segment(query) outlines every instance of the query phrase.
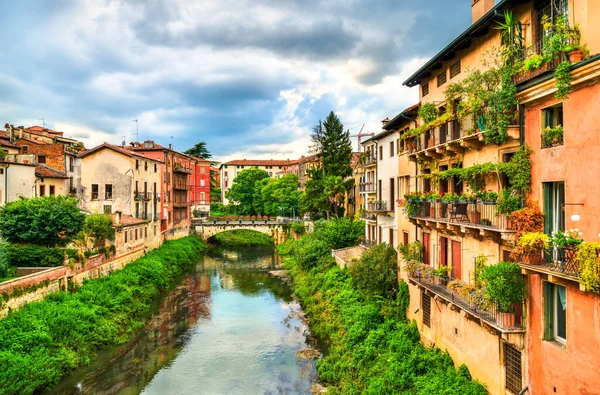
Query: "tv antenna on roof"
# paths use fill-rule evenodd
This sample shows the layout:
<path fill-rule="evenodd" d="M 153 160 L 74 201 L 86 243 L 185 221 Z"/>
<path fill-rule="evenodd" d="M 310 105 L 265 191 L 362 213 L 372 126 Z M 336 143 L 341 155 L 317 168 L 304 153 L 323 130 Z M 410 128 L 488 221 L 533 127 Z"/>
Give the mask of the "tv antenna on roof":
<path fill-rule="evenodd" d="M 136 139 L 136 143 L 139 139 L 139 135 L 138 124 L 138 119 L 135 119 L 131 121 L 136 123 L 136 134 L 135 132 Z"/>
<path fill-rule="evenodd" d="M 45 128 L 46 128 L 45 118 L 38 118 L 38 120 L 42 120 L 42 127 Z"/>

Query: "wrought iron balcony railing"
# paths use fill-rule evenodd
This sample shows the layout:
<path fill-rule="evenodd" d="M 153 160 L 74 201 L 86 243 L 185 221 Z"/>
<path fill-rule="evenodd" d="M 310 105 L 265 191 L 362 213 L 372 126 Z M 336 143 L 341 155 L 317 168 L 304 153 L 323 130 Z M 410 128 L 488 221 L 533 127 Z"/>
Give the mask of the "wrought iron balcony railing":
<path fill-rule="evenodd" d="M 367 207 L 369 211 L 377 212 L 381 212 L 394 211 L 394 209 L 389 205 L 387 201 L 374 201 L 376 202 L 371 202 L 367 204 Z"/>
<path fill-rule="evenodd" d="M 576 256 L 576 251 L 571 248 L 564 248 L 554 247 L 547 251 L 541 251 L 533 253 L 523 254 L 520 256 L 519 263 L 522 266 L 530 270 L 544 272 L 549 272 L 563 275 L 573 279 L 577 279 L 579 274 L 578 264 L 575 258 Z"/>
<path fill-rule="evenodd" d="M 436 202 L 423 202 L 421 210 L 410 218 L 429 220 L 444 223 L 465 225 L 467 226 L 495 230 L 512 230 L 512 225 L 505 215 L 497 213 L 497 202 L 482 202 L 454 201 L 450 203 Z"/>

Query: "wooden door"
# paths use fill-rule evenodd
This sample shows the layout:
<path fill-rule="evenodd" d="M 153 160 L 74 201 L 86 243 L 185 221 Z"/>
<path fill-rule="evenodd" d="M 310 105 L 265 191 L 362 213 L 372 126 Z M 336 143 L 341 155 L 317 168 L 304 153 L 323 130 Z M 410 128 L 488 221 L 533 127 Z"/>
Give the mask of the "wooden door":
<path fill-rule="evenodd" d="M 461 243 L 457 241 L 452 241 L 452 265 L 453 267 L 452 272 L 452 277 L 458 279 L 462 279 L 462 256 Z"/>
<path fill-rule="evenodd" d="M 427 265 L 431 265 L 430 258 L 430 247 L 431 249 L 430 242 L 430 234 L 428 233 L 423 233 L 423 244 L 424 248 L 423 257 L 423 263 Z"/>
<path fill-rule="evenodd" d="M 448 240 L 446 237 L 440 237 L 439 245 L 440 247 L 440 266 L 448 266 L 448 258 L 447 254 Z"/>

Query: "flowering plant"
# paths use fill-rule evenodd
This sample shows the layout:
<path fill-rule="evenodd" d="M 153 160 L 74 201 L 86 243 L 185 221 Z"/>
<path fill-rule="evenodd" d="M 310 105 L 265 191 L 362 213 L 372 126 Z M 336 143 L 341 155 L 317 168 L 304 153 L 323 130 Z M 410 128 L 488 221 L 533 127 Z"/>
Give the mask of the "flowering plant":
<path fill-rule="evenodd" d="M 560 231 L 552 233 L 552 241 L 553 245 L 559 247 L 563 248 L 576 247 L 584 241 L 578 237 L 584 235 L 576 228 L 564 232 Z"/>

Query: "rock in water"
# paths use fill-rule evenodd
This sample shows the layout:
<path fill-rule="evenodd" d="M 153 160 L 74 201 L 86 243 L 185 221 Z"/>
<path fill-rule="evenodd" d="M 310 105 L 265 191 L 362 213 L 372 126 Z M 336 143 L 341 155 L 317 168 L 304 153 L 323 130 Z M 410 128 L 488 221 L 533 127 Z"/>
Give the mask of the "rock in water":
<path fill-rule="evenodd" d="M 320 352 L 318 350 L 310 348 L 306 348 L 297 352 L 296 356 L 302 358 L 312 359 L 317 358 L 320 356 Z"/>

